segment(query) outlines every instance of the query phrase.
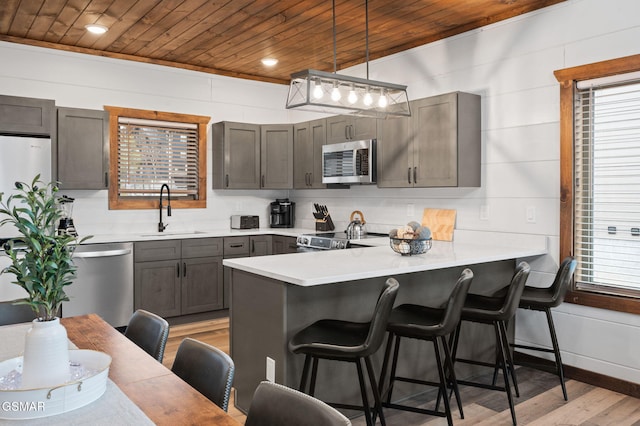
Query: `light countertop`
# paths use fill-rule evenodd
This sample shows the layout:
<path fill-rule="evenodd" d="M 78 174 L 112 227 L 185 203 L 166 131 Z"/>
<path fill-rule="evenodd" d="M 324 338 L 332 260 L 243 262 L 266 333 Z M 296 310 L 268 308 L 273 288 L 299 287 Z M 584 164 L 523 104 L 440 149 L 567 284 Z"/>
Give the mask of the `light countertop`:
<path fill-rule="evenodd" d="M 375 238 L 359 241 L 358 244 L 365 243 L 374 247 L 296 253 L 283 255 L 245 258 L 224 259 L 222 265 L 300 286 L 311 286 L 339 282 L 416 272 L 543 255 L 547 253 L 547 237 L 537 235 L 488 233 L 476 232 L 458 232 L 452 242 L 434 241 L 431 249 L 426 254 L 411 256 L 402 256 L 394 252 L 389 246 L 389 238 Z"/>
<path fill-rule="evenodd" d="M 315 231 L 307 229 L 297 228 L 269 228 L 247 229 L 238 229 L 223 228 L 219 229 L 209 229 L 181 231 L 149 232 L 136 232 L 116 234 L 97 234 L 86 240 L 84 244 L 105 243 L 146 241 L 176 239 L 201 238 L 218 237 L 227 237 L 257 235 L 278 235 L 296 237 L 303 233 L 314 233 Z"/>

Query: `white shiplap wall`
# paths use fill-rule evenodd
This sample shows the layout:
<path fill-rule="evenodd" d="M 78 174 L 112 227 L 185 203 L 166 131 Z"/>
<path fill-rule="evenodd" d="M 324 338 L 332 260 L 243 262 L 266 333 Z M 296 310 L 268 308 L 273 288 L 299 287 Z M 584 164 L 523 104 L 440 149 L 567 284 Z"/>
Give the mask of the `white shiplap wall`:
<path fill-rule="evenodd" d="M 640 3 L 635 0 L 570 0 L 560 4 L 372 62 L 370 68 L 372 79 L 408 84 L 411 100 L 457 90 L 482 94 L 482 188 L 379 189 L 374 186 L 353 187 L 349 190 L 247 191 L 208 191 L 208 208 L 195 210 L 176 210 L 169 221 L 173 230 L 227 227 L 229 214 L 259 214 L 266 225 L 268 203 L 277 197 L 289 196 L 297 202 L 297 226 L 313 227 L 312 202 L 327 204 L 338 227 L 345 227 L 351 210 L 362 209 L 372 231 L 382 231 L 420 217 L 423 207 L 455 208 L 458 212 L 457 228 L 462 229 L 546 235 L 550 242 L 550 256 L 532 261 L 531 284 L 549 284 L 558 263 L 559 204 L 559 91 L 553 70 L 640 53 L 637 42 L 640 38 Z M 0 94 L 56 99 L 56 105 L 97 109 L 110 105 L 208 115 L 215 121 L 228 120 L 261 123 L 298 122 L 317 117 L 311 114 L 283 110 L 287 87 L 234 79 L 183 70 L 4 43 L 0 43 Z M 636 355 L 640 350 L 640 320 L 638 316 L 604 311 L 565 303 L 554 312 L 565 363 L 640 384 L 640 365 Z M 106 191 L 74 191 L 71 195 L 77 198 L 74 217 L 80 230 L 93 234 L 131 230 L 151 233 L 156 227 L 157 211 L 108 211 Z M 542 314 L 518 312 L 517 340 L 547 344 L 546 326 Z M 535 209 L 535 224 L 526 220 L 527 209 Z M 362 66 L 344 72 L 363 77 Z M 211 147 L 207 154 L 210 165 Z"/>

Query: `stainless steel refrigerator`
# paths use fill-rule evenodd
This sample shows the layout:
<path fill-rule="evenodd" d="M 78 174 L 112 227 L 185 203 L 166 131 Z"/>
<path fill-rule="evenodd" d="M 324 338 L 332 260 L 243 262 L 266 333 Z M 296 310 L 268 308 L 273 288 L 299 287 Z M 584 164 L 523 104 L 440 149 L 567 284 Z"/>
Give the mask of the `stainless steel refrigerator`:
<path fill-rule="evenodd" d="M 21 137 L 15 136 L 0 136 L 0 191 L 5 193 L 3 200 L 15 191 L 15 182 L 18 181 L 30 183 L 37 174 L 41 174 L 41 180 L 48 183 L 52 180 L 52 153 L 51 140 L 47 138 Z M 13 226 L 5 225 L 0 227 L 0 238 L 8 238 L 17 236 L 18 232 Z"/>
<path fill-rule="evenodd" d="M 6 136 L 0 136 L 0 192 L 4 192 L 3 200 L 15 191 L 15 181 L 31 182 L 36 175 L 40 173 L 42 181 L 49 182 L 52 178 L 52 153 L 51 140 L 43 138 Z M 0 300 L 10 300 L 25 297 L 27 293 L 17 285 L 9 285 L 16 277 L 12 274 L 0 274 Z M 18 236 L 18 232 L 13 225 L 6 225 L 0 226 L 0 240 Z M 2 248 L 0 245 L 0 270 L 9 265 L 10 261 L 2 252 Z"/>

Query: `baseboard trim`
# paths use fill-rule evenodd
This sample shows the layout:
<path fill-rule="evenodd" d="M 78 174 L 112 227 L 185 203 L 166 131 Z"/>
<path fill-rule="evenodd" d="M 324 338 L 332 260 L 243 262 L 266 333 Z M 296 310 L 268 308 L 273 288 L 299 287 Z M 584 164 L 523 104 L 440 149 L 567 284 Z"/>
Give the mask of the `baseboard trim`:
<path fill-rule="evenodd" d="M 564 374 L 566 379 L 572 379 L 589 384 L 634 397 L 640 399 L 640 384 L 626 381 L 590 371 L 574 367 L 568 365 L 564 365 Z M 528 366 L 541 369 L 541 370 L 555 372 L 555 365 L 552 361 L 520 352 L 514 351 L 514 362 L 517 364 L 525 364 Z"/>

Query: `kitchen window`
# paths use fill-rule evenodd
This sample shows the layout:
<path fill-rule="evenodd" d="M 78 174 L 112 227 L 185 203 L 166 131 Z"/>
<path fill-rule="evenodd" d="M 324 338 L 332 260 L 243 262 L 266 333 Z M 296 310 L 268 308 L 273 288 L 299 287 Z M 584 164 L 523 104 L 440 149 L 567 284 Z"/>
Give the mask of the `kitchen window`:
<path fill-rule="evenodd" d="M 158 199 L 162 185 L 167 183 L 171 192 L 171 205 L 175 208 L 206 208 L 206 128 L 210 117 L 123 108 L 107 106 L 110 116 L 110 158 L 117 160 L 110 162 L 109 209 L 147 209 L 158 208 Z"/>
<path fill-rule="evenodd" d="M 572 253 L 578 261 L 574 282 L 566 300 L 579 304 L 640 314 L 640 55 L 557 71 L 556 76 L 561 84 L 561 203 L 560 258 Z"/>

